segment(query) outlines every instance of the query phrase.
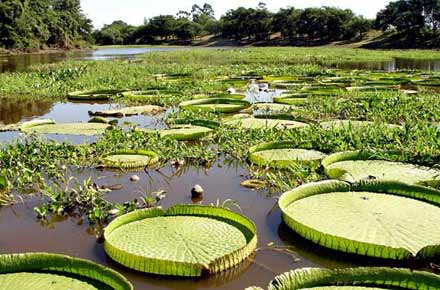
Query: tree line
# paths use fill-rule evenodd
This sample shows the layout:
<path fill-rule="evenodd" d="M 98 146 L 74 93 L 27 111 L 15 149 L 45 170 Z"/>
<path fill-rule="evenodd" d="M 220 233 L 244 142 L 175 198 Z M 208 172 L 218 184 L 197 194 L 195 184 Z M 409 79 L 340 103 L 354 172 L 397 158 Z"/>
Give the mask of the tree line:
<path fill-rule="evenodd" d="M 363 37 L 363 35 L 371 29 L 372 21 L 366 19 L 361 16 L 355 15 L 351 10 L 327 7 L 319 8 L 296 9 L 292 7 L 285 8 L 276 13 L 269 11 L 264 3 L 260 3 L 258 7 L 252 8 L 241 7 L 227 11 L 220 19 L 215 19 L 213 7 L 207 3 L 202 6 L 194 5 L 190 11 L 181 11 L 175 15 L 160 15 L 147 20 L 139 27 L 132 26 L 122 21 L 115 21 L 94 32 L 94 38 L 98 44 L 150 44 L 173 40 L 188 43 L 197 38 L 208 35 L 241 41 L 265 41 L 270 39 L 271 35 L 278 33 L 281 39 L 291 41 L 320 41 L 325 42 Z"/>
<path fill-rule="evenodd" d="M 0 5 L 0 48 L 22 48 L 73 47 L 91 43 L 103 45 L 124 44 L 156 44 L 164 42 L 173 42 L 181 44 L 189 44 L 206 35 L 243 42 L 251 42 L 260 41 L 270 44 L 278 41 L 284 44 L 300 45 L 323 44 L 336 41 L 361 39 L 372 28 L 409 40 L 408 44 L 426 40 L 432 45 L 440 44 L 440 0 L 399 0 L 391 2 L 377 14 L 376 19 L 370 20 L 355 14 L 351 10 L 329 7 L 298 9 L 291 7 L 282 8 L 276 14 L 267 9 L 266 4 L 262 3 L 253 8 L 240 7 L 228 11 L 217 20 L 211 4 L 193 5 L 191 11 L 180 11 L 175 15 L 161 15 L 146 19 L 141 26 L 133 26 L 119 20 L 93 31 L 92 21 L 83 14 L 79 0 L 1 0 Z"/>
<path fill-rule="evenodd" d="M 78 47 L 82 46 L 86 43 L 93 41 L 91 33 L 93 28 L 92 21 L 85 16 L 82 11 L 79 0 L 0 0 L 0 47 L 9 48 L 43 49 L 49 47 L 65 48 Z"/>

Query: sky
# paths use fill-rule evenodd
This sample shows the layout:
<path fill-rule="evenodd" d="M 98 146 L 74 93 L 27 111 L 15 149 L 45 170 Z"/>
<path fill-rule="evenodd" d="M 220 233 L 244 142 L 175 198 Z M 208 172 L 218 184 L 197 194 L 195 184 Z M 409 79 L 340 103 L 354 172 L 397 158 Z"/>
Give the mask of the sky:
<path fill-rule="evenodd" d="M 282 7 L 292 6 L 299 8 L 329 6 L 352 9 L 356 13 L 364 16 L 368 18 L 374 18 L 377 12 L 385 7 L 389 0 L 307 0 L 268 0 L 264 1 L 258 0 L 163 0 L 122 0 L 81 0 L 82 9 L 94 23 L 95 28 L 101 28 L 104 24 L 108 24 L 116 20 L 122 20 L 132 25 L 140 25 L 144 22 L 144 18 L 148 18 L 159 15 L 168 14 L 174 15 L 181 10 L 190 11 L 193 4 L 197 4 L 202 5 L 206 2 L 212 5 L 216 13 L 216 17 L 219 17 L 230 9 L 240 7 L 257 7 L 258 3 L 262 2 L 266 3 L 269 10 L 276 12 Z"/>

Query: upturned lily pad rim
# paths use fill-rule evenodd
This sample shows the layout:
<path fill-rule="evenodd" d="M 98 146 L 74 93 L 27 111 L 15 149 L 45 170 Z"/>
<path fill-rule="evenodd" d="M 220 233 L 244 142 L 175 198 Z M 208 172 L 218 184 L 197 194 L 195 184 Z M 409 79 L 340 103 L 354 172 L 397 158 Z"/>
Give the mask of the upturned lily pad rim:
<path fill-rule="evenodd" d="M 0 255 L 0 274 L 6 274 L 22 272 L 28 272 L 33 273 L 37 272 L 46 273 L 64 274 L 74 275 L 80 278 L 91 279 L 106 285 L 115 290 L 134 290 L 134 288 L 126 278 L 117 272 L 109 268 L 91 261 L 58 254 L 38 252 L 33 252 L 31 253 L 22 253 L 6 254 Z"/>
<path fill-rule="evenodd" d="M 355 151 L 346 151 L 334 153 L 329 155 L 321 161 L 321 165 L 322 165 L 324 169 L 324 173 L 328 176 L 334 179 L 343 179 L 349 178 L 349 173 L 345 170 L 337 168 L 330 168 L 330 164 L 331 165 L 338 162 L 347 161 L 370 160 L 386 161 L 391 162 L 396 162 L 394 161 L 390 161 L 380 157 L 372 152 L 367 151 L 363 150 L 359 150 Z M 439 183 L 435 180 L 422 181 L 417 183 L 419 185 L 434 185 Z M 404 164 L 408 164 L 410 163 L 405 163 L 401 162 Z"/>
<path fill-rule="evenodd" d="M 67 98 L 73 100 L 109 100 L 111 96 L 117 95 L 118 94 L 122 92 L 121 90 L 109 89 L 103 89 L 101 90 L 97 89 L 95 90 L 88 90 L 76 91 L 68 93 Z"/>
<path fill-rule="evenodd" d="M 242 110 L 251 107 L 251 103 L 245 100 L 240 99 L 226 98 L 204 98 L 206 99 L 201 99 L 185 101 L 180 103 L 179 106 L 182 109 L 198 109 L 203 110 L 203 109 L 197 107 L 200 105 L 208 105 L 212 104 L 213 105 L 217 104 L 232 105 L 236 105 L 239 107 L 233 110 L 223 110 L 220 108 L 212 109 L 212 111 L 225 112 L 233 112 Z M 208 109 L 204 108 L 204 111 Z"/>
<path fill-rule="evenodd" d="M 175 205 L 166 210 L 157 207 L 139 210 L 121 216 L 112 221 L 104 230 L 104 237 L 105 239 L 104 248 L 107 254 L 115 261 L 125 266 L 142 272 L 146 272 L 142 265 L 149 264 L 149 269 L 154 269 L 147 272 L 152 274 L 176 276 L 197 277 L 207 274 L 212 274 L 224 271 L 242 262 L 255 251 L 257 244 L 257 230 L 255 224 L 245 216 L 227 209 L 217 207 L 201 205 Z M 131 254 L 119 249 L 108 242 L 109 237 L 114 230 L 130 223 L 142 220 L 148 218 L 162 217 L 163 216 L 191 216 L 211 218 L 220 221 L 224 222 L 235 227 L 241 231 L 246 239 L 247 243 L 244 247 L 233 252 L 225 256 L 214 259 L 208 266 L 199 264 L 195 264 L 150 258 Z M 178 268 L 184 268 L 189 270 L 183 274 Z M 130 261 L 136 261 L 136 263 L 130 263 Z"/>
<path fill-rule="evenodd" d="M 269 284 L 268 290 L 286 290 L 305 289 L 317 287 L 334 286 L 347 286 L 380 287 L 386 289 L 410 289 L 414 290 L 423 289 L 440 289 L 440 276 L 428 272 L 420 271 L 414 271 L 409 269 L 399 268 L 375 267 L 360 267 L 358 268 L 326 269 L 316 268 L 308 268 L 296 269 L 277 276 Z"/>
<path fill-rule="evenodd" d="M 155 165 L 159 162 L 160 158 L 159 155 L 155 152 L 150 150 L 138 149 L 134 150 L 121 150 L 112 152 L 105 154 L 100 158 L 103 162 L 105 167 L 110 168 L 125 168 L 120 165 L 111 163 L 105 161 L 105 158 L 114 155 L 141 155 L 145 156 L 150 157 L 150 159 L 149 164 L 146 164 L 138 167 L 151 166 Z"/>
<path fill-rule="evenodd" d="M 276 168 L 284 168 L 288 167 L 293 164 L 299 163 L 304 164 L 308 164 L 312 166 L 320 163 L 322 159 L 310 160 L 309 161 L 305 160 L 277 161 L 268 162 L 258 156 L 254 154 L 261 151 L 283 149 L 295 149 L 310 150 L 314 150 L 306 147 L 298 145 L 298 143 L 294 141 L 280 141 L 278 142 L 270 142 L 257 145 L 250 147 L 249 150 L 248 160 L 252 163 L 261 166 L 268 166 Z"/>
<path fill-rule="evenodd" d="M 338 251 L 342 251 L 348 253 L 379 258 L 397 260 L 406 260 L 416 258 L 424 259 L 435 256 L 440 254 L 440 244 L 427 246 L 420 250 L 417 255 L 413 255 L 409 250 L 402 248 L 396 248 L 353 240 L 321 232 L 310 227 L 304 225 L 290 217 L 286 210 L 293 202 L 316 195 L 336 192 L 369 192 L 393 195 L 417 200 L 431 204 L 436 206 L 440 206 L 440 191 L 431 188 L 415 185 L 411 185 L 396 181 L 362 181 L 352 184 L 347 182 L 336 180 L 327 180 L 325 181 L 315 182 L 303 185 L 284 193 L 279 199 L 278 204 L 282 212 L 283 220 L 290 228 L 304 238 L 322 246 Z"/>

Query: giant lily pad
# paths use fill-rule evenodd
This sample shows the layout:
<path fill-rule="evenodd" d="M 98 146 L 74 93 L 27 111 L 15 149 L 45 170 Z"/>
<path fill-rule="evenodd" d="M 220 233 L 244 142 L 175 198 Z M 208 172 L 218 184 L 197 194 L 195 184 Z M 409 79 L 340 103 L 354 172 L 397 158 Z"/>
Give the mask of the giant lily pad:
<path fill-rule="evenodd" d="M 371 121 L 348 120 L 347 120 L 331 120 L 327 121 L 320 122 L 320 126 L 326 129 L 330 129 L 351 128 L 365 128 L 372 127 L 376 125 L 380 126 L 384 126 L 390 128 L 402 128 L 402 126 L 393 124 L 379 123 L 375 123 Z"/>
<path fill-rule="evenodd" d="M 155 152 L 146 150 L 126 150 L 122 151 L 113 152 L 102 157 L 102 162 L 105 167 L 110 168 L 114 168 L 133 169 L 143 167 L 156 165 L 159 160 L 159 156 Z"/>
<path fill-rule="evenodd" d="M 331 269 L 309 268 L 296 269 L 277 276 L 274 280 L 270 282 L 268 290 L 303 290 L 307 289 L 320 290 L 334 290 L 338 289 L 343 290 L 367 290 L 390 289 L 410 289 L 414 290 L 425 289 L 438 289 L 440 286 L 440 277 L 431 273 L 398 268 L 372 267 L 362 267 L 360 268 Z M 247 288 L 255 290 L 262 288 Z"/>
<path fill-rule="evenodd" d="M 72 92 L 68 94 L 68 99 L 71 100 L 109 100 L 112 96 L 116 95 L 122 91 L 118 90 L 90 90 L 88 91 L 78 91 Z"/>
<path fill-rule="evenodd" d="M 308 126 L 308 124 L 291 120 L 273 119 L 254 118 L 246 118 L 233 120 L 226 122 L 227 125 L 234 126 L 238 126 L 242 128 L 251 129 L 262 129 L 266 128 L 283 129 L 298 128 L 302 128 Z"/>
<path fill-rule="evenodd" d="M 163 107 L 152 105 L 147 105 L 143 106 L 138 106 L 128 107 L 117 109 L 106 110 L 98 111 L 89 111 L 89 115 L 94 116 L 115 117 L 120 117 L 137 115 L 146 114 L 156 114 L 161 112 L 165 110 Z"/>
<path fill-rule="evenodd" d="M 249 160 L 253 163 L 262 166 L 267 166 L 275 168 L 286 168 L 298 163 L 312 165 L 317 164 L 327 155 L 319 151 L 296 148 L 296 144 L 293 142 L 280 142 L 266 143 L 249 148 Z"/>
<path fill-rule="evenodd" d="M 244 216 L 222 208 L 194 205 L 177 205 L 165 211 L 157 208 L 136 211 L 117 218 L 105 229 L 105 251 L 112 259 L 125 266 L 139 271 L 156 274 L 193 277 L 221 272 L 237 265 L 254 252 L 257 242 L 255 225 Z"/>
<path fill-rule="evenodd" d="M 169 129 L 165 130 L 160 130 L 159 133 L 161 137 L 165 137 L 174 139 L 180 141 L 190 141 L 197 140 L 201 138 L 205 137 L 212 133 L 214 130 L 210 128 L 201 126 L 191 125 L 176 125 Z"/>
<path fill-rule="evenodd" d="M 100 123 L 62 123 L 64 124 L 44 125 L 21 131 L 26 132 L 33 132 L 43 134 L 49 134 L 70 135 L 78 135 L 91 136 L 101 134 L 109 127 L 109 125 Z"/>
<path fill-rule="evenodd" d="M 331 178 L 353 182 L 365 179 L 377 179 L 403 181 L 410 184 L 428 184 L 436 181 L 440 181 L 440 170 L 408 163 L 396 162 L 375 159 L 374 155 L 367 152 L 351 151 L 353 152 L 342 152 L 333 154 L 329 156 L 322 161 L 326 174 Z"/>
<path fill-rule="evenodd" d="M 20 128 L 22 132 L 32 133 L 47 134 L 73 135 L 80 135 L 91 136 L 100 134 L 104 133 L 106 129 L 110 127 L 110 124 L 98 123 L 56 123 L 51 120 L 37 120 L 23 123 Z"/>
<path fill-rule="evenodd" d="M 372 181 L 353 184 L 340 181 L 331 180 L 304 185 L 283 194 L 279 201 L 279 205 L 283 213 L 283 219 L 290 228 L 306 239 L 325 247 L 339 251 L 361 255 L 398 260 L 431 257 L 440 254 L 440 228 L 436 225 L 440 217 L 440 191 L 423 187 L 388 181 Z"/>
<path fill-rule="evenodd" d="M 290 95 L 280 95 L 282 96 L 274 97 L 273 99 L 274 103 L 290 105 L 296 105 L 298 106 L 306 104 L 308 101 L 308 99 L 303 97 L 297 97 Z"/>
<path fill-rule="evenodd" d="M 295 109 L 295 107 L 291 105 L 282 104 L 272 103 L 256 103 L 258 104 L 254 104 L 252 108 L 255 110 L 257 110 L 265 112 L 267 111 L 272 112 L 286 112 L 291 111 Z"/>
<path fill-rule="evenodd" d="M 244 100 L 237 99 L 221 98 L 206 98 L 208 99 L 193 100 L 180 103 L 179 107 L 185 110 L 202 111 L 206 111 L 222 113 L 232 113 L 237 112 L 250 107 L 251 105 L 250 103 Z"/>
<path fill-rule="evenodd" d="M 0 290 L 64 290 L 68 289 L 75 290 L 96 290 L 105 288 L 110 290 L 134 290 L 133 286 L 120 274 L 110 269 L 87 260 L 73 258 L 62 255 L 43 253 L 26 253 L 22 254 L 14 254 L 0 255 Z"/>

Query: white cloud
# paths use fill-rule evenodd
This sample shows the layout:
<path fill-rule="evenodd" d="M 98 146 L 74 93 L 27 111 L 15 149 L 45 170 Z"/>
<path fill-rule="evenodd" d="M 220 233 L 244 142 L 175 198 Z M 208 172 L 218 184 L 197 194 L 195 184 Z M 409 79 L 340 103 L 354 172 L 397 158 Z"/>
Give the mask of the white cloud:
<path fill-rule="evenodd" d="M 384 7 L 390 0 L 374 0 L 364 1 L 342 0 L 276 0 L 271 1 L 251 0 L 165 0 L 158 1 L 141 0 L 81 0 L 81 2 L 84 12 L 93 20 L 95 27 L 100 27 L 104 24 L 108 24 L 115 20 L 122 20 L 133 25 L 139 25 L 143 23 L 144 19 L 161 14 L 175 14 L 182 9 L 188 11 L 194 3 L 201 5 L 206 2 L 211 4 L 216 12 L 217 18 L 229 9 L 241 6 L 248 7 L 256 7 L 259 2 L 265 2 L 270 10 L 275 11 L 282 7 L 293 6 L 297 8 L 329 6 L 352 9 L 355 13 L 363 15 L 369 18 L 374 18 L 377 12 Z"/>

